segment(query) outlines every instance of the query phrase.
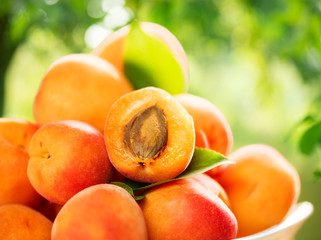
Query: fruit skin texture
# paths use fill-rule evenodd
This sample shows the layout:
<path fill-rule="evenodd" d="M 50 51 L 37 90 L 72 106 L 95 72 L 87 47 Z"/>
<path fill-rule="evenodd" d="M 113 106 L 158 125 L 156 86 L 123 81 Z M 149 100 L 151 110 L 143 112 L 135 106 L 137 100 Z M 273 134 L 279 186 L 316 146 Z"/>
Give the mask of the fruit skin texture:
<path fill-rule="evenodd" d="M 214 150 L 226 156 L 230 153 L 232 148 L 233 142 L 233 137 L 231 129 L 229 124 L 227 120 L 221 111 L 217 107 L 207 100 L 198 96 L 190 94 L 185 93 L 174 96 L 184 107 L 193 118 L 194 122 L 196 139 L 195 140 L 195 146 Z"/>
<path fill-rule="evenodd" d="M 27 151 L 31 137 L 38 128 L 38 126 L 25 120 L 12 118 L 0 118 L 0 177 L 0 205 L 7 204 L 23 204 L 34 208 L 42 199 L 32 186 L 27 176 L 27 168 L 29 157 Z"/>
<path fill-rule="evenodd" d="M 193 154 L 195 138 L 194 134 L 193 119 L 181 105 L 170 95 L 166 91 L 153 87 L 150 87 L 137 90 L 125 95 L 116 101 L 112 107 L 107 118 L 105 130 L 105 142 L 110 159 L 113 165 L 120 174 L 135 181 L 152 183 L 175 177 L 185 170 L 189 163 Z M 157 106 L 163 113 L 165 117 L 166 125 L 168 131 L 166 144 L 161 152 L 155 158 L 148 158 L 143 160 L 139 157 L 129 152 L 124 141 L 126 126 L 131 126 L 131 119 L 152 106 Z M 150 125 L 151 129 L 145 132 L 147 135 L 153 133 L 153 124 Z M 143 146 L 147 145 L 143 141 Z"/>
<path fill-rule="evenodd" d="M 133 90 L 132 87 L 126 79 L 122 77 L 114 66 L 106 61 L 96 56 L 89 54 L 72 54 L 63 57 L 54 62 L 48 70 L 43 79 L 34 101 L 33 110 L 35 121 L 41 125 L 52 121 L 73 119 L 89 123 L 103 133 L 106 117 L 109 110 L 113 103 L 121 96 Z"/>
<path fill-rule="evenodd" d="M 127 36 L 130 30 L 130 25 L 128 25 L 107 36 L 100 44 L 92 53 L 108 61 L 114 65 L 120 72 L 124 73 L 124 59 L 123 61 L 124 53 L 124 48 Z M 150 22 L 139 22 L 140 26 L 145 33 L 150 35 L 162 41 L 169 47 L 177 61 L 181 65 L 186 81 L 188 78 L 188 60 L 185 52 L 182 46 L 176 37 L 169 31 L 164 27 L 158 24 Z"/>
<path fill-rule="evenodd" d="M 17 204 L 9 204 L 0 206 L 0 239 L 11 240 L 50 240 L 51 230 L 52 226 L 52 222 L 42 215 L 36 211 L 26 206 Z"/>
<path fill-rule="evenodd" d="M 188 178 L 167 183 L 156 187 L 146 192 L 146 196 L 143 200 L 139 201 L 140 206 L 144 214 L 150 240 L 179 240 L 183 239 L 194 240 L 202 240 L 231 239 L 235 238 L 237 231 L 237 222 L 234 215 L 219 197 L 199 182 L 199 179 Z"/>
<path fill-rule="evenodd" d="M 68 199 L 81 190 L 92 185 L 108 182 L 111 178 L 113 171 L 112 166 L 108 158 L 103 135 L 97 130 L 88 124 L 79 121 L 69 120 L 61 121 L 51 122 L 42 126 L 34 135 L 31 140 L 29 152 L 30 156 L 27 172 L 31 183 L 38 192 L 49 201 L 59 204 L 65 203 Z"/>
<path fill-rule="evenodd" d="M 255 144 L 242 147 L 229 156 L 229 159 L 237 163 L 228 165 L 218 174 L 213 176 L 224 188 L 229 198 L 232 210 L 238 221 L 239 227 L 238 238 L 256 233 L 266 229 L 281 222 L 291 207 L 297 200 L 300 190 L 300 180 L 297 172 L 281 154 L 273 148 L 269 146 L 261 144 Z"/>
<path fill-rule="evenodd" d="M 73 197 L 64 205 L 54 221 L 52 232 L 52 240 L 68 240 L 72 239 L 83 240 L 106 240 L 119 240 L 123 239 L 130 240 L 148 240 L 146 227 L 143 215 L 137 203 L 129 194 L 126 190 L 117 186 L 109 184 L 100 184 L 88 188 L 80 192 Z"/>
<path fill-rule="evenodd" d="M 228 197 L 225 191 L 221 185 L 215 180 L 204 173 L 202 174 L 201 174 L 194 176 L 191 178 L 189 179 L 196 181 L 208 190 L 215 194 L 216 195 L 229 207 L 230 207 L 230 205 Z"/>

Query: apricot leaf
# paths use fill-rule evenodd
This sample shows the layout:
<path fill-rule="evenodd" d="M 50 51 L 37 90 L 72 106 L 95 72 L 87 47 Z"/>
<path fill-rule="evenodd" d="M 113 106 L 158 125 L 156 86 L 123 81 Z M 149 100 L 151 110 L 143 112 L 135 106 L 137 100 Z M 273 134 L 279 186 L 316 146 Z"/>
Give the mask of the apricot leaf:
<path fill-rule="evenodd" d="M 196 147 L 191 161 L 189 165 L 185 171 L 175 178 L 162 181 L 150 184 L 142 183 L 133 181 L 129 179 L 125 179 L 124 184 L 131 188 L 133 192 L 146 189 L 160 185 L 169 182 L 190 177 L 203 173 L 213 168 L 223 164 L 229 164 L 234 163 L 226 159 L 223 155 L 212 150 L 205 149 Z"/>
<path fill-rule="evenodd" d="M 212 150 L 201 148 L 196 147 L 194 152 L 193 157 L 189 165 L 185 171 L 177 177 L 175 178 L 180 179 L 181 179 L 194 176 L 205 172 L 211 169 L 220 165 L 233 163 L 234 162 L 228 160 L 221 154 Z"/>
<path fill-rule="evenodd" d="M 187 85 L 182 67 L 180 65 L 172 52 L 165 42 L 155 37 L 144 32 L 140 26 L 139 21 L 133 21 L 130 31 L 125 41 L 124 52 L 124 64 L 125 74 L 135 89 L 138 89 L 150 86 L 161 88 L 172 94 L 178 94 L 186 91 Z"/>
<path fill-rule="evenodd" d="M 136 196 L 135 197 L 134 192 L 132 188 L 133 187 L 131 187 L 128 185 L 124 183 L 120 182 L 111 182 L 111 184 L 116 185 L 123 188 L 124 189 L 133 197 L 136 199 L 134 200 L 140 200 L 144 198 L 145 197 L 144 195 Z"/>
<path fill-rule="evenodd" d="M 302 122 L 299 126 L 297 131 L 299 132 L 299 147 L 302 153 L 307 154 L 311 154 L 317 145 L 321 143 L 321 120 L 317 120 L 310 116 L 307 116 Z"/>
<path fill-rule="evenodd" d="M 317 181 L 321 181 L 321 169 L 319 169 L 314 172 L 315 180 Z"/>

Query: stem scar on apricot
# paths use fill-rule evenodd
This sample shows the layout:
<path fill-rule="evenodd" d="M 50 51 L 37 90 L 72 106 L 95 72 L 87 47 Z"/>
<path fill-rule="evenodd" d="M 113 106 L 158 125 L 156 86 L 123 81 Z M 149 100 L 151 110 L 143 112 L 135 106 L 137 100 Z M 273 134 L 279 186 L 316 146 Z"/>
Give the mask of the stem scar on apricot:
<path fill-rule="evenodd" d="M 168 135 L 168 131 L 167 124 L 165 116 L 163 112 L 157 105 L 154 105 L 140 112 L 134 116 L 132 118 L 125 126 L 123 142 L 127 151 L 133 155 L 139 158 L 138 162 L 141 166 L 145 166 L 148 161 L 143 161 L 149 159 L 156 159 L 160 154 L 165 147 L 167 143 Z"/>

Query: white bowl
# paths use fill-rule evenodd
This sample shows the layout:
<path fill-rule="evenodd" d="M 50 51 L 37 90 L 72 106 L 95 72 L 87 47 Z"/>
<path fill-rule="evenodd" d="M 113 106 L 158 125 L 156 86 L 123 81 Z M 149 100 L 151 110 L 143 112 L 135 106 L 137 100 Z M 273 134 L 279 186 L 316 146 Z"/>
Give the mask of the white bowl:
<path fill-rule="evenodd" d="M 307 219 L 313 212 L 313 205 L 308 202 L 303 202 L 296 204 L 293 208 L 290 213 L 283 222 L 277 225 L 256 234 L 245 237 L 234 239 L 237 240 L 289 240 L 294 239 L 295 235 L 303 224 Z"/>

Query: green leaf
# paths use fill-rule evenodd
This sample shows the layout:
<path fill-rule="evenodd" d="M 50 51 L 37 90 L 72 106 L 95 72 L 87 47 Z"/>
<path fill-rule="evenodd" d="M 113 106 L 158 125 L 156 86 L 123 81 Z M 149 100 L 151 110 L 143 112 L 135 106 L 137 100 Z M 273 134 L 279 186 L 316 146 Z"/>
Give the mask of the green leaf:
<path fill-rule="evenodd" d="M 125 74 L 136 90 L 138 89 L 150 86 L 161 88 L 173 95 L 185 92 L 187 88 L 187 84 L 183 70 L 170 49 L 164 42 L 157 38 L 144 32 L 141 28 L 138 21 L 134 21 L 131 26 L 131 28 L 125 43 L 124 52 L 124 62 Z"/>
<path fill-rule="evenodd" d="M 299 135 L 299 147 L 301 152 L 305 154 L 311 154 L 317 145 L 321 143 L 321 120 L 316 120 L 311 117 L 306 117 L 300 125 L 298 129 Z"/>
<path fill-rule="evenodd" d="M 314 172 L 315 180 L 317 181 L 321 181 L 321 169 L 319 169 Z"/>
<path fill-rule="evenodd" d="M 134 196 L 134 193 L 132 187 L 131 187 L 126 184 L 122 182 L 111 182 L 109 183 L 120 187 L 121 187 L 127 191 L 131 196 Z"/>
<path fill-rule="evenodd" d="M 185 171 L 175 178 L 162 181 L 150 184 L 136 182 L 129 179 L 125 179 L 125 184 L 130 187 L 131 187 L 133 191 L 137 191 L 153 187 L 169 182 L 190 177 L 203 173 L 211 169 L 220 165 L 234 163 L 226 159 L 223 155 L 212 150 L 200 148 L 196 147 L 191 161 L 189 165 Z"/>
<path fill-rule="evenodd" d="M 121 187 L 127 191 L 131 196 L 135 198 L 135 200 L 140 200 L 144 198 L 145 196 L 146 195 L 142 195 L 136 196 L 134 193 L 133 188 L 122 182 L 113 182 L 109 183 L 111 184 Z"/>
<path fill-rule="evenodd" d="M 201 148 L 196 147 L 194 152 L 193 157 L 189 165 L 185 171 L 177 177 L 177 179 L 181 179 L 191 177 L 205 172 L 211 169 L 220 165 L 233 163 L 234 162 L 228 160 L 221 154 L 212 150 Z"/>

